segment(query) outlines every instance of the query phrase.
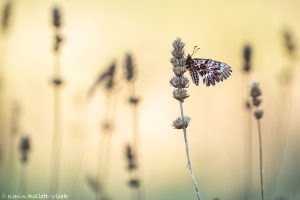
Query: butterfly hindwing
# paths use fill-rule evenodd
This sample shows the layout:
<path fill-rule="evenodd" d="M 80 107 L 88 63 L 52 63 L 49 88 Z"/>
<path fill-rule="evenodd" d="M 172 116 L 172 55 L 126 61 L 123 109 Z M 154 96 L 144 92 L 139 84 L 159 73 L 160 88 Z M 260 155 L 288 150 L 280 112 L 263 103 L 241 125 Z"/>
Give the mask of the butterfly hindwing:
<path fill-rule="evenodd" d="M 197 71 L 195 70 L 190 70 L 190 73 L 193 83 L 197 85 L 198 87 L 199 83 L 199 76 Z"/>
<path fill-rule="evenodd" d="M 202 78 L 203 82 L 206 86 L 214 85 L 217 83 L 226 79 L 231 75 L 232 71 L 230 66 L 224 63 L 210 59 L 194 58 L 196 59 L 192 59 L 193 61 L 193 66 L 194 64 L 193 70 L 191 70 L 191 75 L 195 72 L 192 72 L 192 71 L 196 70 Z M 193 82 L 197 85 L 199 85 L 195 83 L 194 79 Z M 194 75 L 194 74 L 192 78 L 192 80 Z"/>

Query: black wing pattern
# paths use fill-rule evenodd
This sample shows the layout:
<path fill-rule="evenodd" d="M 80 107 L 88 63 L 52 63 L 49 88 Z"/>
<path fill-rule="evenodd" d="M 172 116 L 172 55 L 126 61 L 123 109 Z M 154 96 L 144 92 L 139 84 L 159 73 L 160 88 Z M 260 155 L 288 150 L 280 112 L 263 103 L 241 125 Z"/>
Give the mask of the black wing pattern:
<path fill-rule="evenodd" d="M 232 71 L 232 70 L 230 66 L 224 63 L 210 59 L 206 59 L 196 58 L 192 60 L 194 61 L 194 67 L 202 78 L 203 82 L 206 86 L 214 85 L 217 83 L 226 79 L 231 75 Z M 196 85 L 195 81 L 193 80 Z"/>

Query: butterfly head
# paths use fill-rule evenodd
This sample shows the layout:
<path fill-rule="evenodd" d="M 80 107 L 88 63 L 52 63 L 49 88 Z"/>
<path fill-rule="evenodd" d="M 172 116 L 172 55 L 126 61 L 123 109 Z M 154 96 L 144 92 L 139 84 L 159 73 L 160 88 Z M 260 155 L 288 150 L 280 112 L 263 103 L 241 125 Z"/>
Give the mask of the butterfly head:
<path fill-rule="evenodd" d="M 196 46 L 195 46 L 193 51 L 191 55 L 189 53 L 186 59 L 186 61 L 187 69 L 191 69 L 192 65 L 193 67 L 193 61 L 194 63 L 192 56 L 201 48 L 199 48 Z"/>

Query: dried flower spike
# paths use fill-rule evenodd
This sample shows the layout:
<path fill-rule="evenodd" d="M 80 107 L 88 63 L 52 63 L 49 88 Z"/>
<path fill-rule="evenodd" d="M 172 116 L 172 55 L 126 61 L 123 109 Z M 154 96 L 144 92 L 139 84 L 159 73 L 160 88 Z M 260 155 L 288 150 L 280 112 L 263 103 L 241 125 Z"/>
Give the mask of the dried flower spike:
<path fill-rule="evenodd" d="M 127 169 L 130 171 L 136 170 L 137 168 L 136 158 L 135 156 L 132 148 L 131 145 L 128 144 L 126 147 L 126 151 L 127 165 Z"/>
<path fill-rule="evenodd" d="M 140 181 L 137 179 L 132 179 L 129 181 L 129 185 L 134 188 L 138 188 L 140 185 Z"/>
<path fill-rule="evenodd" d="M 262 118 L 263 116 L 263 111 L 261 110 L 256 110 L 254 113 L 255 118 L 258 120 Z"/>
<path fill-rule="evenodd" d="M 253 82 L 250 87 L 251 87 L 250 95 L 252 98 L 256 98 L 262 95 L 262 93 L 259 87 L 259 83 L 255 82 Z"/>
<path fill-rule="evenodd" d="M 191 119 L 190 117 L 184 116 L 183 118 L 179 117 L 175 120 L 173 122 L 173 127 L 177 129 L 180 129 L 187 128 Z"/>
<path fill-rule="evenodd" d="M 244 67 L 243 68 L 244 72 L 249 72 L 251 69 L 251 65 L 252 51 L 252 47 L 248 44 L 247 43 L 244 47 L 243 52 L 244 63 Z"/>
<path fill-rule="evenodd" d="M 26 163 L 28 159 L 28 153 L 30 150 L 30 139 L 27 135 L 23 135 L 25 136 L 22 136 L 20 142 L 19 149 L 21 156 L 21 161 L 22 163 Z"/>
<path fill-rule="evenodd" d="M 55 39 L 54 43 L 54 47 L 53 48 L 54 52 L 58 52 L 60 49 L 60 47 L 63 41 L 63 37 L 60 35 L 62 34 L 56 33 L 55 38 L 53 39 Z"/>
<path fill-rule="evenodd" d="M 179 101 L 181 102 L 185 101 L 183 100 L 189 97 L 189 96 L 186 89 L 178 88 L 174 90 L 173 93 L 173 97 Z"/>
<path fill-rule="evenodd" d="M 182 42 L 180 38 L 177 38 L 173 43 L 173 49 L 172 54 L 175 59 L 179 60 L 184 57 L 184 47 L 186 45 Z"/>
<path fill-rule="evenodd" d="M 125 71 L 125 77 L 127 81 L 133 81 L 135 77 L 136 73 L 136 70 L 134 66 L 132 55 L 128 53 L 126 56 L 125 61 L 125 67 L 124 65 Z"/>
<path fill-rule="evenodd" d="M 100 73 L 97 79 L 90 88 L 88 92 L 88 95 L 91 96 L 94 92 L 96 88 L 104 82 L 104 86 L 107 91 L 111 91 L 113 88 L 115 83 L 114 79 L 115 75 L 116 66 L 115 62 L 112 62 L 109 66 L 105 71 Z"/>
<path fill-rule="evenodd" d="M 296 47 L 294 39 L 292 33 L 287 30 L 285 30 L 283 34 L 285 45 L 287 51 L 291 56 L 294 55 L 295 51 L 296 51 Z"/>
<path fill-rule="evenodd" d="M 262 101 L 262 99 L 258 98 L 253 98 L 252 101 L 253 106 L 257 106 L 256 107 L 260 106 L 260 105 Z"/>
<path fill-rule="evenodd" d="M 113 89 L 114 87 L 115 82 L 114 80 L 115 76 L 115 72 L 116 66 L 115 62 L 113 62 L 108 69 L 107 74 L 108 75 L 107 78 L 105 85 L 105 88 L 109 91 Z"/>
<path fill-rule="evenodd" d="M 60 28 L 62 24 L 61 19 L 61 12 L 59 7 L 58 6 L 54 6 L 52 9 L 52 18 L 53 16 L 52 20 L 53 26 L 56 28 Z"/>
<path fill-rule="evenodd" d="M 248 100 L 246 100 L 245 105 L 246 109 L 249 110 L 250 110 L 252 106 L 251 107 L 251 102 Z"/>
<path fill-rule="evenodd" d="M 259 98 L 262 94 L 261 90 L 258 83 L 256 82 L 254 82 L 251 84 L 250 97 L 252 97 L 252 101 L 253 107 L 254 105 L 256 109 L 254 112 L 254 116 L 257 122 L 258 132 L 259 145 L 260 171 L 260 179 L 261 185 L 260 183 L 261 189 L 261 199 L 264 200 L 264 190 L 263 171 L 263 149 L 262 138 L 260 121 L 263 116 L 263 110 L 259 109 L 259 107 L 261 104 L 262 100 Z"/>
<path fill-rule="evenodd" d="M 63 84 L 63 80 L 59 77 L 57 76 L 52 79 L 52 84 L 57 87 L 61 86 Z"/>
<path fill-rule="evenodd" d="M 176 77 L 173 77 L 170 81 L 171 85 L 176 88 L 173 92 L 173 97 L 179 101 L 180 109 L 181 116 L 176 119 L 173 123 L 173 127 L 177 129 L 182 129 L 183 131 L 186 150 L 186 155 L 187 159 L 188 167 L 192 180 L 196 193 L 198 200 L 200 200 L 200 193 L 198 187 L 192 168 L 190 157 L 188 141 L 187 136 L 187 128 L 191 119 L 192 118 L 184 116 L 183 105 L 184 99 L 188 97 L 190 97 L 189 96 L 186 89 L 184 88 L 187 88 L 189 83 L 188 79 L 183 76 L 186 70 L 187 61 L 186 61 L 184 53 L 184 48 L 185 44 L 182 42 L 180 38 L 176 38 L 176 39 L 173 43 L 173 47 L 172 54 L 173 56 L 170 61 L 172 63 L 173 67 L 173 71 Z"/>
<path fill-rule="evenodd" d="M 8 28 L 10 20 L 12 7 L 12 1 L 7 1 L 3 8 L 2 9 L 2 19 L 1 23 L 2 27 L 2 30 L 6 30 Z"/>
<path fill-rule="evenodd" d="M 188 88 L 189 86 L 189 81 L 186 77 L 182 77 L 174 76 L 170 81 L 170 83 L 173 87 L 178 88 Z"/>
<path fill-rule="evenodd" d="M 131 96 L 129 99 L 129 103 L 133 105 L 137 105 L 140 101 L 140 98 L 135 96 Z"/>

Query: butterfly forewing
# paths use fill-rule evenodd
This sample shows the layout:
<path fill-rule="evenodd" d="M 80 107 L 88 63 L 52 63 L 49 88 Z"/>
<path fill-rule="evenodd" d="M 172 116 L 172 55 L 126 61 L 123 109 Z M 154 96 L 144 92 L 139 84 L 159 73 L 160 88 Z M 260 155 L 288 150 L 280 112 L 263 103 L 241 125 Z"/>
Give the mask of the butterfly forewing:
<path fill-rule="evenodd" d="M 206 86 L 214 85 L 217 83 L 226 79 L 231 75 L 232 71 L 230 66 L 224 63 L 210 59 L 208 59 L 194 58 L 192 62 L 194 66 L 190 69 L 191 75 L 193 75 L 191 71 L 196 70 L 202 78 L 203 82 Z M 197 85 L 199 85 L 195 81 L 193 77 L 194 75 L 192 77 L 193 82 Z"/>

